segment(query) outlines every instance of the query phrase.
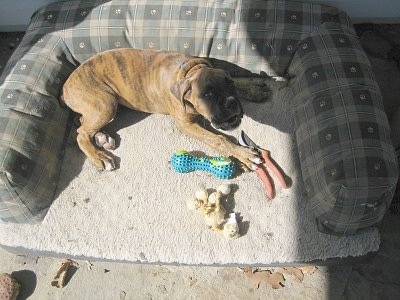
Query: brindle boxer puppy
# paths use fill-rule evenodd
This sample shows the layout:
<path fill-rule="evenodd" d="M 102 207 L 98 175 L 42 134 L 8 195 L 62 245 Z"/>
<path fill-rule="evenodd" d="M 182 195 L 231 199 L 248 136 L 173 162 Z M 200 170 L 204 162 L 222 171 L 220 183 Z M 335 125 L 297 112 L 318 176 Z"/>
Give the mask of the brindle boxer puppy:
<path fill-rule="evenodd" d="M 225 155 L 234 157 L 243 163 L 245 169 L 255 169 L 254 163 L 259 163 L 260 159 L 256 151 L 234 144 L 225 137 L 211 132 L 200 126 L 195 122 L 196 116 L 200 114 L 212 124 L 215 128 L 225 130 L 233 129 L 240 124 L 243 113 L 242 107 L 237 98 L 234 83 L 228 73 L 220 69 L 214 69 L 206 59 L 192 57 L 179 53 L 149 50 L 127 49 L 119 49 L 104 52 L 96 55 L 85 62 L 74 71 L 65 83 L 61 99 L 74 111 L 81 115 L 80 121 L 81 125 L 77 130 L 78 134 L 77 141 L 80 148 L 94 164 L 99 169 L 113 170 L 115 166 L 113 157 L 109 152 L 94 146 L 94 136 L 116 116 L 118 103 L 135 110 L 151 113 L 170 114 L 176 121 L 176 125 L 180 131 L 201 141 Z"/>

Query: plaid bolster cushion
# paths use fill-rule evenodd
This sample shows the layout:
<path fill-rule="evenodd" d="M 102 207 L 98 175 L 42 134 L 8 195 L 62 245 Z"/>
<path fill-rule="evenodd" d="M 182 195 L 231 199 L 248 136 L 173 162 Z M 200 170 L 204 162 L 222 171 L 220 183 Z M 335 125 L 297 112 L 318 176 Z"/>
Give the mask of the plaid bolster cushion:
<path fill-rule="evenodd" d="M 28 32 L 6 66 L 6 70 L 0 80 L 2 84 L 0 88 L 0 180 L 0 217 L 4 222 L 33 223 L 42 220 L 53 200 L 55 190 L 59 176 L 63 153 L 63 143 L 67 127 L 68 111 L 60 107 L 57 98 L 62 84 L 73 70 L 72 64 L 67 61 L 65 47 L 62 46 L 61 39 L 55 35 L 45 37 L 42 31 Z"/>
<path fill-rule="evenodd" d="M 307 3 L 276 0 L 272 1 L 260 0 L 237 0 L 217 1 L 185 0 L 181 1 L 161 0 L 144 1 L 140 0 L 86 1 L 82 0 L 51 4 L 34 15 L 29 29 L 47 28 L 58 32 L 77 61 L 83 62 L 96 53 L 113 48 L 132 48 L 157 49 L 184 52 L 191 55 L 215 58 L 227 61 L 253 73 L 265 72 L 271 76 L 283 76 L 293 56 L 297 43 L 311 32 L 313 28 L 329 20 L 335 20 L 346 25 L 349 21 L 347 15 L 334 8 Z"/>
<path fill-rule="evenodd" d="M 295 117 L 297 127 L 296 134 L 303 177 L 307 195 L 321 230 L 341 234 L 352 234 L 358 230 L 377 224 L 388 209 L 397 183 L 398 171 L 396 154 L 391 143 L 388 121 L 383 109 L 381 95 L 373 74 L 371 66 L 353 31 L 345 31 L 335 23 L 326 23 L 318 28 L 308 37 L 301 41 L 289 69 L 292 87 L 296 96 Z"/>

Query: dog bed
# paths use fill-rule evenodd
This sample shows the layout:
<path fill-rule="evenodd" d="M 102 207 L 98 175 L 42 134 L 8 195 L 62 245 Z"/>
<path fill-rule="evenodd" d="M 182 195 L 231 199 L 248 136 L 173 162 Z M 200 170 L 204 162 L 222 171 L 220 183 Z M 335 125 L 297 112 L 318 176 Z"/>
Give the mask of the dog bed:
<path fill-rule="evenodd" d="M 1 169 L 0 210 L 1 223 L 0 244 L 7 248 L 48 253 L 132 261 L 233 264 L 237 263 L 266 264 L 362 255 L 378 249 L 379 235 L 375 228 L 390 205 L 398 177 L 397 159 L 391 143 L 387 118 L 383 110 L 381 95 L 368 60 L 358 41 L 348 16 L 335 8 L 308 3 L 285 1 L 152 1 L 89 1 L 79 0 L 52 4 L 36 11 L 22 41 L 10 60 L 1 78 L 1 142 L 0 147 Z M 71 145 L 67 145 L 69 112 L 57 102 L 63 82 L 79 64 L 100 51 L 121 47 L 172 50 L 213 59 L 216 67 L 223 66 L 235 76 L 261 74 L 288 79 L 288 85 L 269 102 L 254 107 L 249 104 L 243 126 L 259 143 L 271 151 L 293 182 L 292 189 L 280 192 L 272 203 L 267 201 L 255 174 L 244 174 L 231 181 L 237 188 L 234 210 L 239 209 L 248 226 L 243 222 L 244 237 L 233 241 L 223 241 L 197 223 L 181 222 L 193 218 L 180 202 L 200 185 L 218 184 L 207 174 L 175 174 L 165 162 L 177 146 L 212 153 L 201 144 L 177 134 L 173 129 L 173 124 L 162 116 L 150 116 L 133 125 L 134 132 L 129 132 L 131 121 L 126 119 L 115 128 L 123 139 L 120 152 L 132 135 L 135 142 L 132 149 L 146 153 L 122 157 L 118 181 L 112 181 L 113 174 L 101 174 L 85 169 L 84 156 Z M 97 189 L 108 184 L 114 185 L 128 203 L 110 193 L 102 196 Z M 167 128 L 167 141 L 159 147 L 164 137 L 153 133 L 161 124 Z M 290 228 L 281 232 L 268 229 L 271 223 L 277 226 L 291 224 Z M 173 188 L 167 187 L 160 178 L 168 178 L 178 185 Z M 177 233 L 185 232 L 186 241 L 172 238 Z M 64 162 L 61 170 L 65 150 L 73 152 Z M 80 204 L 79 199 L 86 200 L 74 210 L 69 203 Z M 80 169 L 87 178 L 79 181 Z M 136 228 L 134 236 L 128 228 Z M 84 167 L 74 165 L 74 160 Z M 275 254 L 282 248 L 282 255 Z M 103 206 L 100 200 L 109 202 Z M 214 247 L 218 242 L 222 249 Z"/>

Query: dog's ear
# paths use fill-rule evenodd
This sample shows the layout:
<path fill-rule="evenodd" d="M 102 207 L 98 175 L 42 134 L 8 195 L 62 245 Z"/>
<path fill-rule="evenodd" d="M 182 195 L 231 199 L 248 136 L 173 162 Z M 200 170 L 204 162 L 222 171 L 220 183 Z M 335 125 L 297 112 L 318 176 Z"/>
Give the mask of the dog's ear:
<path fill-rule="evenodd" d="M 184 101 L 186 96 L 190 95 L 191 89 L 191 83 L 189 79 L 188 78 L 184 78 L 182 79 L 171 87 L 170 90 L 173 95 L 179 100 L 183 107 L 184 106 L 185 108 Z"/>

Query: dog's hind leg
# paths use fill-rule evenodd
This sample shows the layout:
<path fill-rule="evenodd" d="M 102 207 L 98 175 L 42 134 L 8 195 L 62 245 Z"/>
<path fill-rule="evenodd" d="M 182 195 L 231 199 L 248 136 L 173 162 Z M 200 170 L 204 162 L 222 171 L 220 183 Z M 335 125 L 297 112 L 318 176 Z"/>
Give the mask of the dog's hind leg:
<path fill-rule="evenodd" d="M 91 131 L 87 132 L 82 126 L 77 129 L 78 135 L 77 140 L 79 147 L 98 169 L 102 170 L 103 169 L 110 171 L 115 169 L 115 165 L 113 156 L 109 152 L 102 149 L 96 148 L 93 143 L 93 137 L 97 131 Z"/>
<path fill-rule="evenodd" d="M 110 171 L 115 169 L 115 164 L 113 156 L 107 151 L 102 148 L 96 147 L 95 142 L 95 135 L 98 134 L 103 127 L 113 120 L 117 109 L 117 102 L 113 103 L 108 102 L 107 104 L 99 102 L 90 110 L 81 116 L 80 121 L 81 125 L 77 130 L 77 141 L 80 148 L 98 169 L 103 169 Z"/>

